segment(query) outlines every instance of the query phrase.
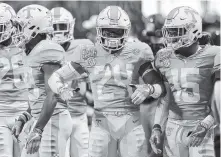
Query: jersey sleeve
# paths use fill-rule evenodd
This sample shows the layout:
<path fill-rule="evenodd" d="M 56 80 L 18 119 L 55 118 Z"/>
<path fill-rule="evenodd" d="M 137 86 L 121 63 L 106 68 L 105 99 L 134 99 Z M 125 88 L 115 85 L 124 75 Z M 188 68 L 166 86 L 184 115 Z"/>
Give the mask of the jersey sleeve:
<path fill-rule="evenodd" d="M 217 53 L 214 59 L 213 74 L 214 81 L 219 80 L 220 80 L 220 51 L 218 52 Z"/>
<path fill-rule="evenodd" d="M 60 45 L 47 40 L 43 41 L 37 45 L 36 46 L 31 52 L 28 57 L 28 65 L 34 66 L 35 67 L 39 67 L 41 68 L 43 64 L 58 64 L 62 65 L 64 62 L 64 50 Z"/>
<path fill-rule="evenodd" d="M 140 45 L 141 49 L 141 53 L 140 57 L 141 65 L 147 62 L 152 62 L 154 60 L 154 56 L 152 50 L 149 45 L 145 43 L 141 43 Z"/>

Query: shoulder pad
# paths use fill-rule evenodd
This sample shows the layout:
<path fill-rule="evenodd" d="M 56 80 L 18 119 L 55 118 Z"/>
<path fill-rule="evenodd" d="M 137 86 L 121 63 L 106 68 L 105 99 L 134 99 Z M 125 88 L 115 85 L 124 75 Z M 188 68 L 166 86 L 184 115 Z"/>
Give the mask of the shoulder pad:
<path fill-rule="evenodd" d="M 28 56 L 28 63 L 31 65 L 36 65 L 36 66 L 40 64 L 49 63 L 57 63 L 62 64 L 60 63 L 64 61 L 64 52 L 65 54 L 63 47 L 58 44 L 50 40 L 43 40 L 35 46 L 33 50 L 32 50 Z"/>
<path fill-rule="evenodd" d="M 93 42 L 91 40 L 87 39 L 75 39 L 71 40 L 71 45 L 70 43 L 69 49 L 73 49 L 78 46 L 81 45 L 93 45 Z"/>
<path fill-rule="evenodd" d="M 219 52 L 220 54 L 221 48 L 220 50 L 220 46 L 206 46 L 203 51 L 204 51 L 203 54 L 205 55 L 212 56 L 216 56 Z"/>
<path fill-rule="evenodd" d="M 153 61 L 154 59 L 153 53 L 152 50 L 149 45 L 145 43 L 138 40 L 135 41 L 126 43 L 128 44 L 127 45 L 131 50 L 132 48 L 134 52 L 132 52 L 136 55 L 139 55 L 141 60 L 144 60 L 145 62 L 148 61 Z"/>
<path fill-rule="evenodd" d="M 165 48 L 161 49 L 157 52 L 155 57 L 154 64 L 155 68 L 158 68 L 162 66 L 163 65 L 164 65 L 163 63 L 167 61 L 171 56 L 173 54 L 174 50 L 169 48 Z"/>
<path fill-rule="evenodd" d="M 96 53 L 94 45 L 90 40 L 86 39 L 77 39 L 72 41 L 70 46 L 65 56 L 66 56 L 66 61 L 71 61 L 80 63 L 81 62 L 85 60 L 86 60 L 91 57 L 94 58 L 97 56 L 97 51 Z"/>

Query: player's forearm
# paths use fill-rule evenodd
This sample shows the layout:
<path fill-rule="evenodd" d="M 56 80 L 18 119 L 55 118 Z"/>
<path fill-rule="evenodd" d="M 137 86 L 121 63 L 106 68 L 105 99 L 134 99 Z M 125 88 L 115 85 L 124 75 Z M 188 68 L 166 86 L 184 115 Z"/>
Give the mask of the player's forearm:
<path fill-rule="evenodd" d="M 160 80 L 158 81 L 151 81 L 149 78 L 151 77 L 146 75 L 148 74 L 145 75 L 142 77 L 144 81 L 145 84 L 150 84 L 152 87 L 152 94 L 149 96 L 152 96 L 154 98 L 159 98 L 161 96 L 166 94 L 165 85 L 164 87 L 163 80 L 162 82 L 160 76 L 157 75 L 159 74 L 152 75 L 155 80 Z"/>
<path fill-rule="evenodd" d="M 158 103 L 155 114 L 154 123 L 154 124 L 158 124 L 162 127 L 160 128 L 164 128 L 167 120 L 168 114 L 168 108 L 169 102 L 167 100 L 166 95 L 165 97 L 161 97 L 159 101 L 158 102 Z"/>
<path fill-rule="evenodd" d="M 68 64 L 62 67 L 53 73 L 49 79 L 48 78 L 48 83 L 51 89 L 54 93 L 60 94 L 59 91 L 61 89 L 65 87 L 66 83 L 75 79 L 77 79 L 82 77 L 85 75 L 81 75 L 84 73 L 83 70 L 78 70 L 82 67 L 75 66 L 79 64 L 71 63 Z M 75 70 L 76 68 L 77 70 Z"/>
<path fill-rule="evenodd" d="M 220 80 L 217 80 L 214 85 L 214 95 L 216 103 L 219 108 L 220 104 Z"/>
<path fill-rule="evenodd" d="M 142 65 L 141 66 L 138 72 L 139 74 L 142 78 L 145 84 L 151 85 L 150 87 L 149 85 L 151 92 L 152 92 L 150 96 L 154 98 L 158 98 L 164 94 L 166 93 L 165 87 L 164 86 L 163 81 L 159 73 L 155 70 L 154 69 L 151 63 L 152 62 L 147 62 Z"/>
<path fill-rule="evenodd" d="M 166 95 L 160 98 L 159 102 L 158 100 L 157 108 L 155 113 L 154 124 L 159 124 L 164 130 L 166 122 L 168 117 L 169 111 L 169 106 L 171 98 L 171 94 L 172 94 L 170 90 L 170 86 L 168 82 L 164 82 L 165 89 L 166 91 Z"/>
<path fill-rule="evenodd" d="M 40 114 L 39 119 L 38 119 L 36 124 L 35 127 L 36 128 L 43 130 L 46 124 L 47 124 L 53 113 L 56 105 L 57 104 L 57 100 L 54 94 L 53 93 L 49 93 L 51 94 L 48 94 L 43 104 L 43 106 Z"/>

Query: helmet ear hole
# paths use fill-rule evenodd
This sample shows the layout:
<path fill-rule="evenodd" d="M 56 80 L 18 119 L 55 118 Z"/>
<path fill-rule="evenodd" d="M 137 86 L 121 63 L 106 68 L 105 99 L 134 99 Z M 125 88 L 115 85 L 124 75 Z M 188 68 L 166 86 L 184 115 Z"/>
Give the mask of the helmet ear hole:
<path fill-rule="evenodd" d="M 32 26 L 28 28 L 31 30 L 33 30 L 35 27 L 36 26 Z"/>
<path fill-rule="evenodd" d="M 196 30 L 192 33 L 195 33 L 199 30 Z"/>
<path fill-rule="evenodd" d="M 31 36 L 33 39 L 36 35 L 36 32 L 33 32 Z"/>

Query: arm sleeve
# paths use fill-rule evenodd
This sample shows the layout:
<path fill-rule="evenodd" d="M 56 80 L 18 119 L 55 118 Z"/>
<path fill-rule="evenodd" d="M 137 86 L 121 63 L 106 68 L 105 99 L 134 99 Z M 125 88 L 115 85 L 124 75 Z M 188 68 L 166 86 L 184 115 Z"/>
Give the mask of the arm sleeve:
<path fill-rule="evenodd" d="M 218 80 L 220 80 L 220 52 L 218 52 L 215 57 L 214 60 L 214 64 L 212 77 L 214 81 L 214 82 Z"/>
<path fill-rule="evenodd" d="M 152 62 L 147 62 L 142 65 L 140 67 L 139 71 L 138 71 L 140 76 L 141 76 L 145 83 L 151 84 L 162 83 L 162 79 L 160 75 L 157 71 L 155 71 L 151 63 Z"/>

